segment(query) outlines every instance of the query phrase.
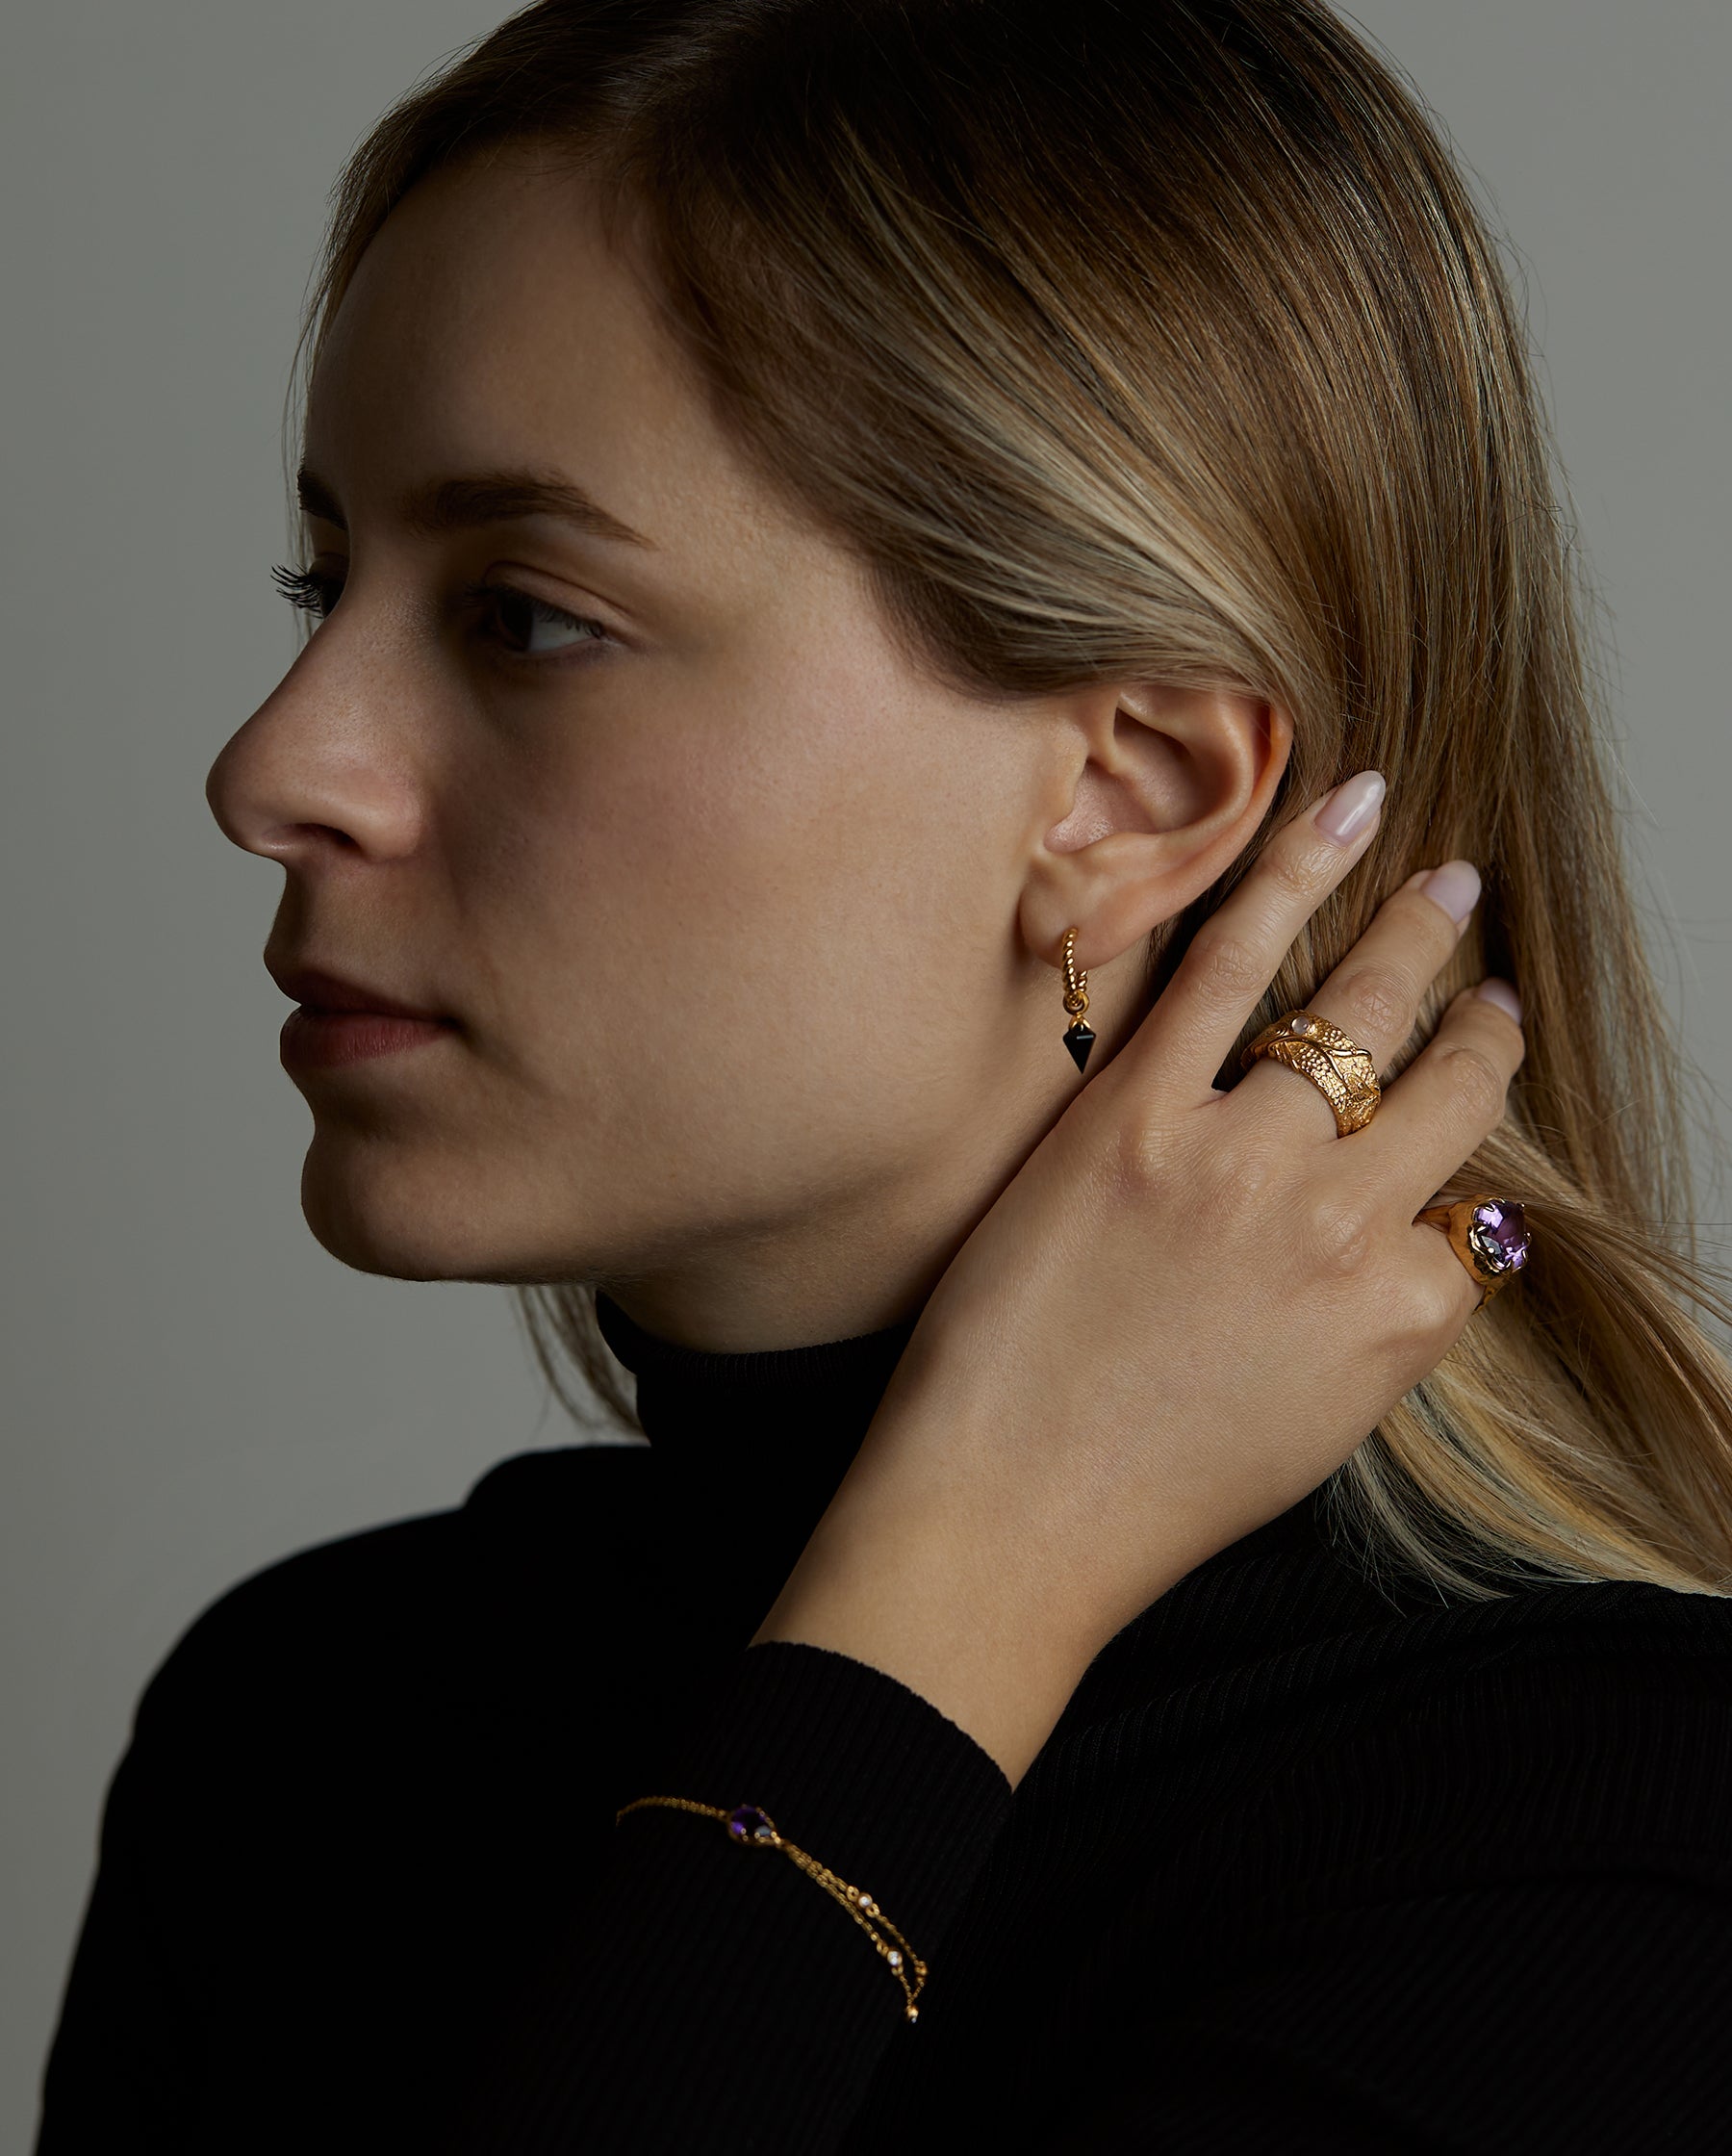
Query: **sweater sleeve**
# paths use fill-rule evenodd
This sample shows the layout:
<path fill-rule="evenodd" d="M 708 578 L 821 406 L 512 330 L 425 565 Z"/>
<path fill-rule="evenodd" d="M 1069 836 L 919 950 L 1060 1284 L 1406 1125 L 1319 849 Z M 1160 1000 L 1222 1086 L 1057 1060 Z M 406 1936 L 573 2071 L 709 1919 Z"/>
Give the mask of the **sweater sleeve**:
<path fill-rule="evenodd" d="M 496 2050 L 457 2143 L 465 2156 L 553 2156 L 553 2151 L 650 2151 L 711 2147 L 820 2156 L 839 2146 L 889 2045 L 920 2043 L 926 2027 L 906 2018 L 906 1994 L 864 1929 L 782 1852 L 733 1840 L 720 1820 L 650 1806 L 619 1819 L 590 1904 L 538 1981 L 506 2050 Z M 872 1896 L 930 1967 L 921 2008 L 942 2014 L 944 1938 L 1010 1813 L 1010 1784 L 989 1753 L 930 1703 L 883 1671 L 802 1642 L 763 1642 L 744 1650 L 697 1725 L 664 1744 L 650 1785 L 625 1795 L 674 1795 L 723 1808 L 757 1804 L 784 1837 Z"/>
<path fill-rule="evenodd" d="M 1332 1882 L 1330 1903 L 1238 1938 L 1232 1971 L 1221 1966 L 1181 2005 L 1125 2016 L 1116 2035 L 1115 2091 L 1043 2143 L 1060 2156 L 1122 2147 L 1229 2156 L 1277 2148 L 1300 2156 L 1424 2147 L 1442 2156 L 1603 2156 L 1643 2148 L 1692 2156 L 1723 2146 L 1732 2102 L 1732 1894 L 1719 1863 L 1682 1852 L 1560 1848 L 1543 1873 L 1396 1897 L 1380 1895 L 1372 1880 Z"/>

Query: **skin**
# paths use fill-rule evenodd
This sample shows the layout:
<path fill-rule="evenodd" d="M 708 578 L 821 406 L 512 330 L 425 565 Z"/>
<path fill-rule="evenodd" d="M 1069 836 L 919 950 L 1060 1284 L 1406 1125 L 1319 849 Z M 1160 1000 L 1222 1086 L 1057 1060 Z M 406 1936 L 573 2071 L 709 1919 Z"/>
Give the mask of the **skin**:
<path fill-rule="evenodd" d="M 1223 1095 L 1211 1082 L 1309 913 L 1375 842 L 1376 823 L 1337 846 L 1306 816 L 1277 836 L 1144 1017 L 1147 937 L 1211 886 L 1260 833 L 1292 741 L 1286 714 L 1240 693 L 1131 680 L 1004 709 L 932 685 L 893 642 L 849 555 L 769 496 L 718 430 L 624 263 L 609 254 L 582 182 L 524 154 L 423 181 L 376 236 L 342 306 L 310 393 L 306 456 L 339 512 L 310 523 L 314 566 L 342 594 L 280 685 L 220 753 L 207 793 L 223 833 L 287 871 L 267 962 L 323 966 L 457 1022 L 414 1051 L 297 1077 L 315 1116 L 302 1204 L 318 1241 L 352 1267 L 405 1278 L 596 1281 L 650 1330 L 701 1348 L 749 1351 L 862 1333 L 919 1308 L 920 1322 L 851 1469 L 755 1638 L 821 1644 L 880 1667 L 936 1704 L 1019 1781 L 1101 1646 L 1188 1570 L 1315 1487 L 1460 1336 L 1478 1289 L 1420 1212 L 1495 1125 L 1524 1044 L 1511 1011 L 1463 996 L 1363 1129 L 1339 1139 L 1321 1093 L 1268 1063 Z M 1427 895 L 1423 874 L 1398 891 L 1310 1004 L 1388 1064 L 1468 915 Z M 459 474 L 526 465 L 580 484 L 650 545 L 597 538 L 544 517 L 428 537 L 400 514 L 407 491 Z M 1062 1047 L 1061 943 L 1073 924 L 1098 1040 L 1084 1085 Z M 450 621 L 447 595 L 480 577 L 541 603 L 524 658 L 525 597 Z"/>
<path fill-rule="evenodd" d="M 966 1235 L 1082 1082 L 1060 1044 L 1063 933 L 1089 974 L 1092 1080 L 1133 1026 L 1144 997 L 1146 937 L 1216 880 L 1262 822 L 1291 739 L 1286 717 L 1248 698 L 1131 682 L 1003 710 L 932 686 L 893 645 L 849 555 L 791 517 L 741 463 L 653 319 L 629 267 L 607 253 L 584 184 L 527 157 L 428 178 L 394 212 L 359 265 L 310 389 L 305 462 L 331 486 L 347 526 L 309 520 L 310 560 L 342 594 L 286 677 L 217 756 L 206 793 L 224 834 L 287 872 L 267 960 L 317 964 L 461 1020 L 461 1031 L 416 1052 L 296 1077 L 315 1117 L 301 1201 L 319 1243 L 357 1270 L 415 1279 L 594 1280 L 651 1330 L 712 1349 L 759 1349 L 870 1331 L 918 1308 Z M 521 464 L 558 470 L 654 544 L 652 552 L 581 535 L 546 518 L 432 540 L 411 536 L 395 511 L 405 489 L 435 476 Z M 441 596 L 481 577 L 603 626 L 607 642 L 543 619 L 524 659 L 523 608 L 441 629 Z"/>
<path fill-rule="evenodd" d="M 966 1242 L 924 1308 L 861 1447 L 753 1641 L 801 1640 L 874 1664 L 921 1693 L 993 1755 L 1014 1786 L 1047 1741 L 1089 1664 L 1118 1632 L 1195 1567 L 1314 1490 L 1453 1346 L 1479 1307 L 1480 1287 L 1435 1227 L 1417 1220 L 1502 1118 L 1509 1085 L 1525 1053 L 1515 990 L 1498 981 L 1462 991 L 1364 1127 L 1342 1138 L 1320 1092 L 1266 1060 L 1224 1094 L 1211 1083 L 1306 916 L 1374 844 L 1375 824 L 1343 847 L 1320 838 L 1314 811 L 1287 825 L 1189 948 L 1173 980 L 1118 1060 L 1073 1102 Z M 1478 889 L 1424 870 L 1394 893 L 1306 1008 L 1347 1031 L 1381 1068 L 1412 1030 L 1420 995 L 1456 950 Z"/>

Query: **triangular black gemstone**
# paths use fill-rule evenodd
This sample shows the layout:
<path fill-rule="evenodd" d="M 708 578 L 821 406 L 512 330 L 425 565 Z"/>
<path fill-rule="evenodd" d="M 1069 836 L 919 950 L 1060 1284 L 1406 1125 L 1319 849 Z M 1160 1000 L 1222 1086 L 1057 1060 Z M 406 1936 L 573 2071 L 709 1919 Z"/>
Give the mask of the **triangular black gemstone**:
<path fill-rule="evenodd" d="M 1079 1019 L 1068 1028 L 1063 1037 L 1064 1043 L 1071 1053 L 1080 1072 L 1084 1070 L 1088 1056 L 1097 1036 L 1082 1020 Z"/>

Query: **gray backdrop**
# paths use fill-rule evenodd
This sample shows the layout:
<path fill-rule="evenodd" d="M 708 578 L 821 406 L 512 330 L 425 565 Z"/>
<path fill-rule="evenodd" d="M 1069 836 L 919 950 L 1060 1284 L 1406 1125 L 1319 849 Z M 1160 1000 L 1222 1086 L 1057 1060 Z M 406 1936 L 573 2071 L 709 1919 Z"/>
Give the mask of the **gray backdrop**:
<path fill-rule="evenodd" d="M 289 355 L 329 186 L 346 150 L 417 74 L 507 12 L 483 0 L 91 0 L 17 12 L 9 27 L 4 143 L 8 253 L 5 786 L 8 1404 L 0 1567 L 5 1602 L 0 2147 L 28 2145 L 39 2069 L 91 1871 L 99 1805 L 141 1684 L 191 1617 L 226 1585 L 296 1547 L 383 1520 L 455 1503 L 493 1459 L 571 1435 L 534 1374 L 503 1289 L 386 1282 L 344 1270 L 311 1240 L 295 1194 L 310 1115 L 275 1061 L 283 1004 L 259 961 L 281 879 L 219 836 L 201 797 L 210 759 L 289 663 L 292 623 L 266 572 L 285 548 L 278 425 Z M 1716 1067 L 1732 1048 L 1732 896 L 1722 818 L 1732 778 L 1719 650 L 1727 613 L 1732 450 L 1726 387 L 1732 10 L 1719 0 L 1362 0 L 1358 13 L 1439 109 L 1520 250 L 1584 533 L 1614 616 L 1631 825 L 1661 967 L 1695 1057 Z"/>

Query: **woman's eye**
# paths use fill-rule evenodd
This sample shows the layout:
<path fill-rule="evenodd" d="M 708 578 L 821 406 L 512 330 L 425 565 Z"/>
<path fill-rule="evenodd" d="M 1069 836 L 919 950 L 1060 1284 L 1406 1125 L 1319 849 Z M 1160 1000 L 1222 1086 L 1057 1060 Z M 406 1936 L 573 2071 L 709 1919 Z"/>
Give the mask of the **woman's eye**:
<path fill-rule="evenodd" d="M 475 596 L 483 599 L 510 649 L 525 656 L 569 650 L 579 644 L 595 642 L 607 634 L 601 624 L 569 613 L 512 586 L 478 586 Z"/>
<path fill-rule="evenodd" d="M 609 639 L 604 624 L 556 607 L 512 585 L 481 582 L 465 586 L 449 603 L 452 616 L 472 606 L 491 628 L 495 640 L 508 655 L 529 657 L 550 655 Z M 278 564 L 270 573 L 291 603 L 325 619 L 334 608 L 343 590 L 343 578 L 314 569 L 296 570 Z"/>

